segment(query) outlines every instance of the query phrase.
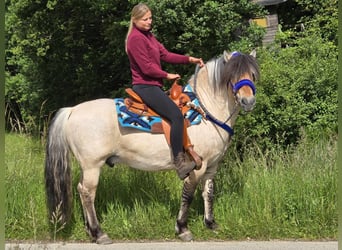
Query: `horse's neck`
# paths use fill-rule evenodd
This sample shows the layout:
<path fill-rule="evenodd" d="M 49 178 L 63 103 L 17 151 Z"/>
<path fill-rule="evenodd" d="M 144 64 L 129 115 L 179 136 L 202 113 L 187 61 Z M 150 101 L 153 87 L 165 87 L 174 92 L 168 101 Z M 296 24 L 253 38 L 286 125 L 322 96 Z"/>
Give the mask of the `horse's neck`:
<path fill-rule="evenodd" d="M 214 89 L 213 81 L 211 81 L 206 67 L 204 67 L 197 73 L 196 86 L 196 93 L 205 108 L 217 119 L 224 121 L 232 115 L 231 119 L 227 123 L 228 125 L 233 126 L 235 122 L 236 116 L 239 111 L 234 109 L 238 108 L 235 103 L 235 99 L 231 91 L 228 90 L 228 86 L 224 90 Z M 192 86 L 194 86 L 194 80 L 192 80 Z"/>

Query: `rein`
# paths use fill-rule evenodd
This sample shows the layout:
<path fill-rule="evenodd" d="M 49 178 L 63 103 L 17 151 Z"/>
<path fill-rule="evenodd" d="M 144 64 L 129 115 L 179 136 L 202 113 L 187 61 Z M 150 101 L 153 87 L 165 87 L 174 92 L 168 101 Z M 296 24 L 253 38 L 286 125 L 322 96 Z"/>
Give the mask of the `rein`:
<path fill-rule="evenodd" d="M 197 97 L 199 104 L 203 110 L 205 114 L 205 118 L 217 125 L 226 131 L 232 136 L 234 135 L 234 130 L 230 126 L 226 124 L 231 118 L 236 111 L 237 109 L 237 105 L 235 105 L 233 112 L 228 117 L 225 121 L 226 122 L 223 122 L 214 117 L 206 108 L 201 101 L 196 91 L 197 81 L 197 77 L 199 70 L 199 65 L 197 65 L 196 68 L 194 78 L 194 93 Z"/>
<path fill-rule="evenodd" d="M 234 135 L 234 130 L 229 125 L 225 124 L 230 120 L 237 110 L 238 106 L 235 101 L 235 106 L 232 113 L 229 115 L 227 119 L 223 122 L 214 117 L 206 108 L 201 101 L 196 91 L 197 83 L 197 77 L 199 70 L 199 65 L 197 65 L 196 68 L 194 78 L 194 93 L 197 97 L 200 106 L 203 110 L 205 114 L 205 118 L 209 120 L 220 127 L 226 131 L 232 136 Z M 232 86 L 234 96 L 236 96 L 236 94 L 239 90 L 240 88 L 244 86 L 248 86 L 252 89 L 253 93 L 253 95 L 255 95 L 256 89 L 254 84 L 251 80 L 247 79 L 243 79 L 234 84 L 230 83 Z M 232 56 L 236 56 L 240 54 L 239 52 L 234 52 L 233 51 Z"/>

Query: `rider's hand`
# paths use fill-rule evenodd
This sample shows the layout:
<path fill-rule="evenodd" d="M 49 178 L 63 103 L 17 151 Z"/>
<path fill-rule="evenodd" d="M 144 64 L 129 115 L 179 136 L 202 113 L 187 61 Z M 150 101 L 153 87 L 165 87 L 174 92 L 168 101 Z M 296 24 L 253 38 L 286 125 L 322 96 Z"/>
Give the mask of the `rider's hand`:
<path fill-rule="evenodd" d="M 168 73 L 166 79 L 169 80 L 173 80 L 180 79 L 181 78 L 179 74 L 176 74 Z"/>
<path fill-rule="evenodd" d="M 192 63 L 197 64 L 201 67 L 205 66 L 204 65 L 204 63 L 202 59 L 202 58 L 189 57 L 189 62 Z"/>

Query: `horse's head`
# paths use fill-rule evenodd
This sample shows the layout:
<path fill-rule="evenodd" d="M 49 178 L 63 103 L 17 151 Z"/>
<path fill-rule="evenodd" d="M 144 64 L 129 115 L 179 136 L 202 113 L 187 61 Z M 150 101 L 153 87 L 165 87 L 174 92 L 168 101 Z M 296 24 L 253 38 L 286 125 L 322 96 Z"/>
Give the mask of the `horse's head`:
<path fill-rule="evenodd" d="M 228 84 L 230 89 L 233 93 L 237 101 L 245 111 L 251 111 L 254 107 L 256 102 L 255 95 L 256 90 L 254 83 L 259 77 L 259 68 L 255 58 L 257 53 L 253 50 L 249 55 L 236 52 L 229 53 L 225 51 L 223 55 L 224 64 L 225 64 L 224 68 L 221 72 L 221 76 L 223 80 L 223 82 Z"/>

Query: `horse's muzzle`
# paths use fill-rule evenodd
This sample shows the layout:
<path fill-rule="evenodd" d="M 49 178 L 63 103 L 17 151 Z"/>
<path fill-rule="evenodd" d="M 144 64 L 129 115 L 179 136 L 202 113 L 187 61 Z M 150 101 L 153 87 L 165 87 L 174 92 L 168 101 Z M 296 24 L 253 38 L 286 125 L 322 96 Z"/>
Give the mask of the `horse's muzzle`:
<path fill-rule="evenodd" d="M 238 100 L 243 110 L 247 112 L 252 111 L 254 108 L 256 103 L 256 99 L 255 96 L 251 96 L 247 97 L 243 97 Z"/>

